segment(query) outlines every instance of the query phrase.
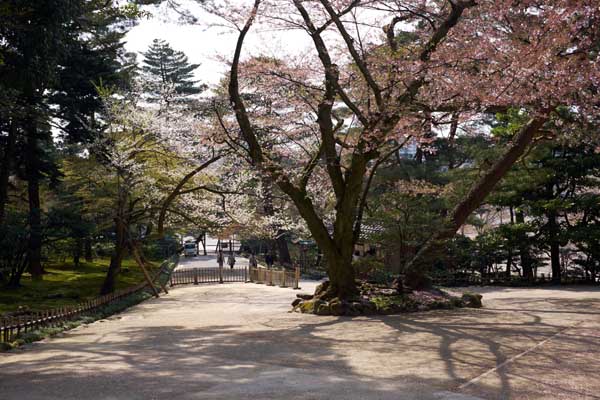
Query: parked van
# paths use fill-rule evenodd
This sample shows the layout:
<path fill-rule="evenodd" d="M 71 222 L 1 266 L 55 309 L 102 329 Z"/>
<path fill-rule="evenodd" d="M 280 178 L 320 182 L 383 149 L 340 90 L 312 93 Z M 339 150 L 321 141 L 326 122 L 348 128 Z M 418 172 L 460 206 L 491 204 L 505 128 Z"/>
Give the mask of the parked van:
<path fill-rule="evenodd" d="M 191 256 L 193 257 L 198 256 L 198 247 L 196 243 L 194 242 L 186 242 L 184 245 L 184 256 L 186 257 Z"/>

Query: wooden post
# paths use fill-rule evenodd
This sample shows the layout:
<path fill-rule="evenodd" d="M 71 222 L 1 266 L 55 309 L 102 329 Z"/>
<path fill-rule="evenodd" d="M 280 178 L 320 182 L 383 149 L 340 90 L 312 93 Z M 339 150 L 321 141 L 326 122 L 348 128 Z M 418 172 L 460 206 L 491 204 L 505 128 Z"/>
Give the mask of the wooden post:
<path fill-rule="evenodd" d="M 219 279 L 219 283 L 222 284 L 223 282 L 223 266 L 221 265 L 219 265 L 218 269 Z"/>
<path fill-rule="evenodd" d="M 132 252 L 133 254 L 137 264 L 139 265 L 142 270 L 146 280 L 150 286 L 156 298 L 160 297 L 159 296 L 159 292 L 154 285 L 150 276 L 148 272 L 140 258 L 136 247 L 135 247 L 132 242 L 131 246 Z"/>
<path fill-rule="evenodd" d="M 296 265 L 295 272 L 295 280 L 293 289 L 298 290 L 299 288 L 300 270 L 301 269 L 297 266 Z"/>
<path fill-rule="evenodd" d="M 194 268 L 194 285 L 198 285 L 198 269 L 196 268 Z"/>
<path fill-rule="evenodd" d="M 269 286 L 273 286 L 273 271 L 270 269 L 268 269 L 267 272 L 268 284 Z"/>

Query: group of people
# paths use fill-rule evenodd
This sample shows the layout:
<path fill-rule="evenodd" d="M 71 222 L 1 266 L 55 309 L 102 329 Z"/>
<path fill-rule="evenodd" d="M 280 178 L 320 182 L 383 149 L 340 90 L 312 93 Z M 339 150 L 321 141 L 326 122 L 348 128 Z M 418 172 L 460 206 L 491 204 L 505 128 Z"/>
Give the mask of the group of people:
<path fill-rule="evenodd" d="M 222 250 L 218 250 L 217 260 L 219 267 L 223 267 L 223 266 L 225 259 L 224 255 Z M 232 253 L 230 253 L 227 260 L 227 263 L 230 267 L 232 269 L 234 268 L 236 261 L 235 255 Z"/>
<path fill-rule="evenodd" d="M 236 261 L 235 255 L 232 251 L 227 258 L 227 263 L 232 270 L 234 268 Z M 217 261 L 219 267 L 223 267 L 225 260 L 225 258 L 222 250 L 218 250 Z M 249 267 L 256 268 L 258 264 L 256 257 L 253 252 L 249 257 Z M 266 254 L 265 259 L 268 268 L 272 267 L 274 263 L 274 257 L 270 254 Z"/>

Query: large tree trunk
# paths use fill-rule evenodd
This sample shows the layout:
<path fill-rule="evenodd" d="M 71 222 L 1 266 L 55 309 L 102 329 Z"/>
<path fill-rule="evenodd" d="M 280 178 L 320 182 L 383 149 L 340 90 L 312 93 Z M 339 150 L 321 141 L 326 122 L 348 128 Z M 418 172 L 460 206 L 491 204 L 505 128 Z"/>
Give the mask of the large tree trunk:
<path fill-rule="evenodd" d="M 327 262 L 327 271 L 329 279 L 329 284 L 324 292 L 318 293 L 314 295 L 325 300 L 329 300 L 333 298 L 348 299 L 355 297 L 358 293 L 355 278 L 355 271 L 352 262 L 352 254 L 353 246 L 349 245 L 352 243 L 352 234 L 339 237 L 333 241 L 334 245 L 328 244 L 320 245 Z"/>
<path fill-rule="evenodd" d="M 15 151 L 16 138 L 17 134 L 17 129 L 15 121 L 11 121 L 6 144 L 4 149 L 2 163 L 0 166 L 0 226 L 3 223 L 5 215 L 5 210 L 8 199 L 8 188 L 11 169 Z"/>
<path fill-rule="evenodd" d="M 115 246 L 112 255 L 108 271 L 100 291 L 101 294 L 106 294 L 114 291 L 117 277 L 121 270 L 121 264 L 127 250 L 127 243 L 129 231 L 129 220 L 125 218 L 125 213 L 127 197 L 125 190 L 121 185 L 120 180 L 117 186 L 117 212 L 114 219 L 115 227 Z"/>
<path fill-rule="evenodd" d="M 40 175 L 37 158 L 38 144 L 36 136 L 37 132 L 35 125 L 35 121 L 31 121 L 28 128 L 27 145 L 25 158 L 26 168 L 26 175 L 28 186 L 29 218 L 29 226 L 30 230 L 29 235 L 28 252 L 29 270 L 33 280 L 41 280 L 43 275 L 43 269 L 41 263 L 42 233 L 41 216 L 41 208 L 39 188 Z"/>
<path fill-rule="evenodd" d="M 100 294 L 102 295 L 110 293 L 115 290 L 116 280 L 121 269 L 122 261 L 124 257 L 126 250 L 126 246 L 123 244 L 116 244 L 113 253 L 111 257 L 109 268 L 101 289 Z"/>
<path fill-rule="evenodd" d="M 322 293 L 314 293 L 317 297 L 325 299 L 337 298 L 346 299 L 355 297 L 358 293 L 352 261 L 355 239 L 353 228 L 356 221 L 356 209 L 359 190 L 353 189 L 353 185 L 350 185 L 349 195 L 342 200 L 338 202 L 333 235 L 328 233 L 318 216 L 314 213 L 310 199 L 306 196 L 291 196 L 300 213 L 307 223 L 315 241 L 326 259 L 326 266 L 329 279 L 329 284 L 326 291 Z"/>
<path fill-rule="evenodd" d="M 110 293 L 114 291 L 117 277 L 121 270 L 122 261 L 125 255 L 127 249 L 126 242 L 126 228 L 120 219 L 116 221 L 116 232 L 115 247 L 111 256 L 110 264 L 104 281 L 100 293 L 102 295 Z"/>
<path fill-rule="evenodd" d="M 286 265 L 291 265 L 291 258 L 288 246 L 288 243 L 283 231 L 280 231 L 276 240 L 278 255 L 278 259 L 281 264 Z"/>
<path fill-rule="evenodd" d="M 468 217 L 483 201 L 496 185 L 506 174 L 510 168 L 526 150 L 532 142 L 535 135 L 548 119 L 548 115 L 532 118 L 515 136 L 512 145 L 505 153 L 475 184 L 466 196 L 453 210 L 445 227 L 434 234 L 419 250 L 413 259 L 405 266 L 406 282 L 411 288 L 421 288 L 429 285 L 428 272 L 436 251 L 441 251 L 440 245 L 453 236 L 458 229 L 465 223 Z"/>

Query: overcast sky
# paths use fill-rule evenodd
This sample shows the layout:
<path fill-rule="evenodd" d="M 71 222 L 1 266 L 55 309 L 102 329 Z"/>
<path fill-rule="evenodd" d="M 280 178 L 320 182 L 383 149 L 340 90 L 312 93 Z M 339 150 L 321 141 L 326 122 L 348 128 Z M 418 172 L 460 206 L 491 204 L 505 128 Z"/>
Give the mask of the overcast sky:
<path fill-rule="evenodd" d="M 192 25 L 179 23 L 176 15 L 163 6 L 159 8 L 154 7 L 147 9 L 153 14 L 152 18 L 143 20 L 127 34 L 125 47 L 128 51 L 139 52 L 145 51 L 154 39 L 163 39 L 170 43 L 175 50 L 183 51 L 189 58 L 190 62 L 202 64 L 196 71 L 197 80 L 210 85 L 216 84 L 226 71 L 226 66 L 219 60 L 219 56 L 230 60 L 233 54 L 237 34 L 220 27 L 208 27 L 220 21 L 215 17 L 197 8 L 190 8 L 199 20 L 197 25 Z M 261 48 L 261 43 L 269 43 L 269 52 L 276 52 L 280 49 L 285 49 L 286 53 L 306 51 L 310 44 L 308 36 L 304 32 L 298 31 L 272 33 L 268 32 L 257 32 L 253 30 L 247 38 L 244 49 L 244 55 L 254 53 L 263 52 L 267 49 Z M 137 61 L 141 62 L 142 57 L 140 55 Z"/>

